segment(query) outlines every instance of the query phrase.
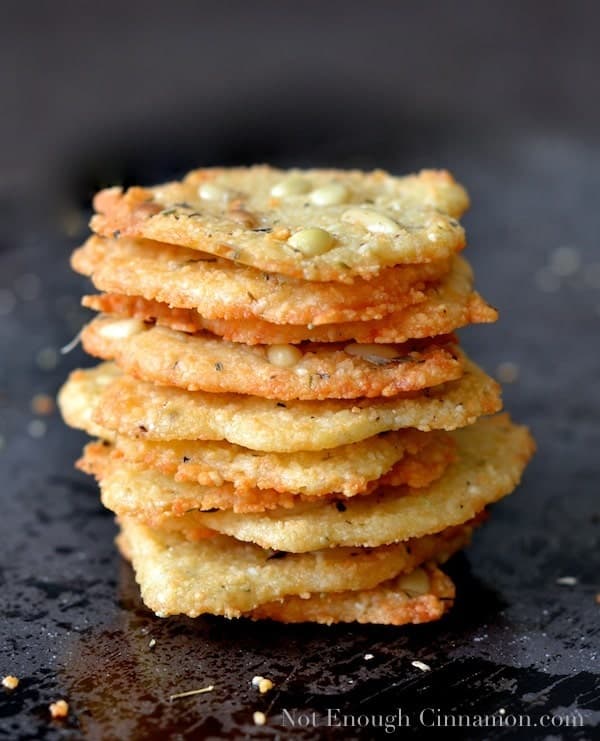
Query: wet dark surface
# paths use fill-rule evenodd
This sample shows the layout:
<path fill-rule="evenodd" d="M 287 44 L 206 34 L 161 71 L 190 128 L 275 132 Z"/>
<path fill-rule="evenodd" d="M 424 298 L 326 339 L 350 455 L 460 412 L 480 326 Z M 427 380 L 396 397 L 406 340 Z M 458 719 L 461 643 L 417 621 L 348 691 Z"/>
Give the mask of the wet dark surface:
<path fill-rule="evenodd" d="M 148 0 L 105 0 L 94 13 L 73 0 L 49 3 L 4 3 L 0 31 L 0 76 L 3 110 L 0 120 L 0 676 L 15 674 L 22 680 L 12 693 L 0 687 L 0 739 L 65 739 L 340 738 L 391 737 L 376 725 L 383 714 L 403 737 L 445 736 L 444 714 L 464 724 L 450 739 L 600 739 L 599 578 L 600 488 L 600 113 L 597 5 L 582 2 L 386 3 L 183 2 L 176 8 Z M 104 184 L 159 181 L 195 165 L 253 163 L 385 167 L 399 173 L 425 166 L 447 166 L 468 186 L 474 203 L 466 222 L 479 290 L 501 310 L 501 322 L 461 333 L 468 350 L 491 374 L 507 362 L 518 377 L 505 387 L 505 403 L 518 421 L 530 424 L 540 447 L 517 493 L 497 505 L 470 549 L 447 565 L 459 588 L 455 609 L 439 624 L 403 628 L 287 626 L 216 619 L 157 619 L 142 606 L 130 568 L 115 553 L 113 517 L 102 509 L 93 482 L 72 469 L 85 437 L 64 427 L 55 411 L 45 416 L 30 409 L 35 394 L 54 395 L 71 368 L 92 363 L 77 349 L 63 357 L 56 351 L 76 334 L 86 317 L 78 302 L 88 284 L 68 270 L 68 252 L 83 239 L 91 192 Z M 369 728 L 333 727 L 327 712 L 369 717 Z M 64 722 L 49 720 L 48 704 L 66 698 L 71 710 Z M 275 681 L 274 691 L 261 696 L 250 684 L 257 673 Z M 210 685 L 214 691 L 169 702 L 169 695 Z M 266 727 L 252 724 L 256 709 L 268 714 Z M 490 715 L 488 728 L 476 728 L 480 715 Z M 428 673 L 411 665 L 414 659 L 428 663 Z"/>
<path fill-rule="evenodd" d="M 1 697 L 0 721 L 3 737 L 121 739 L 232 737 L 375 737 L 376 730 L 326 727 L 328 708 L 358 715 L 402 714 L 402 735 L 423 734 L 434 713 L 476 714 L 526 714 L 534 725 L 545 712 L 584 723 L 567 737 L 597 738 L 600 713 L 599 605 L 595 598 L 598 591 L 600 403 L 599 389 L 600 270 L 599 233 L 600 151 L 592 140 L 498 131 L 492 135 L 472 134 L 459 139 L 437 133 L 426 158 L 419 147 L 394 157 L 374 151 L 373 160 L 398 171 L 433 162 L 449 165 L 470 188 L 474 206 L 466 221 L 480 289 L 502 311 L 501 323 L 462 333 L 469 351 L 491 372 L 506 361 L 518 366 L 518 379 L 505 387 L 505 401 L 515 418 L 532 426 L 540 448 L 518 492 L 498 505 L 466 555 L 456 556 L 449 567 L 458 584 L 457 606 L 440 624 L 407 628 L 287 626 L 215 619 L 156 619 L 142 607 L 130 569 L 117 556 L 112 541 L 115 531 L 111 516 L 101 508 L 93 483 L 71 468 L 85 438 L 63 426 L 57 414 L 36 417 L 29 407 L 34 393 L 54 394 L 71 367 L 92 363 L 77 350 L 62 358 L 51 353 L 71 338 L 85 317 L 76 302 L 86 283 L 68 271 L 67 255 L 85 230 L 85 213 L 35 221 L 25 199 L 4 202 L 0 286 L 16 295 L 16 305 L 0 319 L 2 349 L 1 414 L 2 513 L 0 519 L 2 565 L 0 673 L 20 676 L 18 689 Z M 560 738 L 565 728 L 502 728 L 461 730 L 462 738 Z M 60 697 L 68 698 L 71 713 L 65 723 L 48 720 L 48 703 Z M 256 673 L 273 679 L 276 689 L 260 696 L 250 683 Z M 171 694 L 213 684 L 213 693 L 168 702 Z M 267 712 L 268 725 L 257 729 L 251 720 L 255 709 Z M 416 658 L 432 666 L 428 673 L 411 666 Z M 565 575 L 577 578 L 574 586 L 556 584 Z M 32 273 L 42 280 L 37 293 Z"/>

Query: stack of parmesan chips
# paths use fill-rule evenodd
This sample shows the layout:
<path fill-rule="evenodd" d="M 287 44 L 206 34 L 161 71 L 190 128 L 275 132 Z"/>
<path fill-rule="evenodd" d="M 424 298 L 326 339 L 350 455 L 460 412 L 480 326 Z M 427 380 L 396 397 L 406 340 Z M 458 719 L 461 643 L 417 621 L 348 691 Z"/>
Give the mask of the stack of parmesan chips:
<path fill-rule="evenodd" d="M 210 614 L 294 622 L 417 623 L 437 619 L 453 604 L 455 587 L 439 566 L 467 543 L 489 504 L 513 491 L 535 446 L 526 428 L 513 425 L 507 415 L 487 416 L 501 410 L 499 386 L 461 352 L 454 331 L 470 323 L 495 322 L 498 313 L 473 290 L 472 270 L 460 254 L 466 238 L 458 220 L 468 206 L 468 196 L 447 172 L 427 171 L 398 179 L 382 171 L 284 170 L 263 167 L 197 170 L 176 182 L 150 188 L 108 189 L 95 196 L 94 235 L 72 255 L 73 269 L 90 277 L 99 294 L 84 297 L 84 304 L 100 313 L 81 332 L 85 350 L 104 361 L 92 369 L 74 371 L 59 395 L 65 421 L 99 439 L 86 447 L 78 466 L 98 479 L 104 505 L 118 515 L 120 551 L 131 561 L 146 604 L 160 616 Z"/>

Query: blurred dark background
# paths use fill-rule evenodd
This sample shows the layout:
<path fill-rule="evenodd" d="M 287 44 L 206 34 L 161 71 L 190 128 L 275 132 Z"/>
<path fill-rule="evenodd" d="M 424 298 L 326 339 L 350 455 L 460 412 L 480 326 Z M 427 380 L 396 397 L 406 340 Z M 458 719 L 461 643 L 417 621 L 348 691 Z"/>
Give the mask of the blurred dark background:
<path fill-rule="evenodd" d="M 377 712 L 438 706 L 442 712 L 582 712 L 587 725 L 567 737 L 592 739 L 600 720 L 599 606 L 600 438 L 600 247 L 600 5 L 594 1 L 421 2 L 164 2 L 131 0 L 27 2 L 2 1 L 0 19 L 0 543 L 4 549 L 0 572 L 0 675 L 17 674 L 22 684 L 0 704 L 0 738 L 219 738 L 253 735 L 252 712 L 261 708 L 276 720 L 283 707 L 322 712 L 328 707 Z M 85 238 L 91 195 L 103 185 L 158 182 L 200 165 L 260 163 L 382 167 L 399 174 L 423 167 L 449 167 L 468 188 L 474 205 L 465 220 L 478 289 L 502 311 L 500 323 L 460 333 L 471 355 L 505 384 L 504 399 L 516 419 L 531 426 L 540 447 L 517 494 L 500 503 L 466 555 L 453 559 L 450 569 L 458 587 L 458 605 L 440 625 L 399 630 L 368 626 L 288 628 L 209 619 L 160 621 L 143 609 L 130 570 L 115 554 L 113 518 L 100 505 L 94 484 L 72 469 L 85 437 L 63 426 L 52 399 L 71 368 L 92 363 L 78 348 L 64 356 L 58 351 L 87 320 L 78 299 L 90 286 L 68 270 L 68 253 Z M 216 692 L 176 708 L 164 700 L 171 692 L 214 683 Z M 519 733 L 464 732 L 462 738 L 547 738 L 545 731 L 525 728 Z M 67 697 L 72 711 L 66 724 L 48 723 L 48 702 Z M 274 678 L 278 691 L 262 701 L 249 684 L 255 673 Z M 351 738 L 347 731 L 312 734 L 308 728 L 295 736 Z M 424 675 L 410 664 L 417 657 L 434 667 Z M 156 651 L 148 652 L 149 636 L 157 639 Z M 277 735 L 269 725 L 260 735 Z"/>
<path fill-rule="evenodd" d="M 51 197 L 66 184 L 81 198 L 80 188 L 134 177 L 145 180 L 201 164 L 260 161 L 373 165 L 439 164 L 440 140 L 471 138 L 500 130 L 595 137 L 600 123 L 600 96 L 598 92 L 598 6 L 593 1 L 557 2 L 387 2 L 317 1 L 201 2 L 84 2 L 72 0 L 21 2 L 2 2 L 0 61 L 2 112 L 0 119 L 0 167 L 3 191 L 37 183 Z"/>

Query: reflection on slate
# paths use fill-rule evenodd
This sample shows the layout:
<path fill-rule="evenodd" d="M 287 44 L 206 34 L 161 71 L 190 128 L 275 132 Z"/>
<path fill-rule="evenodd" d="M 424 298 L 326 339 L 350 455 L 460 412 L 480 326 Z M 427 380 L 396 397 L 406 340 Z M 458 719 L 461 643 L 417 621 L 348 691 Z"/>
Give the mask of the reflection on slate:
<path fill-rule="evenodd" d="M 85 437 L 63 427 L 55 412 L 32 427 L 31 396 L 54 392 L 71 367 L 90 364 L 78 349 L 52 363 L 48 352 L 68 342 L 86 316 L 76 303 L 86 283 L 68 270 L 68 253 L 85 231 L 85 213 L 80 224 L 36 221 L 8 203 L 14 218 L 1 223 L 0 288 L 11 287 L 21 275 L 34 272 L 43 279 L 38 298 L 22 299 L 0 321 L 4 359 L 0 390 L 4 506 L 1 519 L 3 619 L 0 623 L 0 671 L 18 675 L 22 683 L 0 703 L 0 727 L 7 738 L 126 739 L 230 737 L 373 738 L 373 729 L 283 727 L 283 710 L 326 717 L 328 707 L 356 714 L 395 714 L 399 707 L 413 722 L 401 731 L 407 738 L 424 732 L 417 719 L 423 707 L 464 714 L 529 713 L 533 723 L 541 713 L 581 713 L 587 725 L 571 732 L 570 738 L 591 738 L 600 722 L 597 577 L 593 556 L 598 547 L 597 452 L 600 448 L 597 336 L 600 325 L 597 251 L 600 151 L 595 143 L 542 134 L 468 130 L 468 124 L 430 126 L 408 121 L 373 128 L 367 147 L 358 128 L 295 125 L 296 137 L 284 145 L 280 132 L 293 107 L 270 129 L 255 125 L 243 130 L 215 121 L 164 151 L 158 130 L 145 132 L 143 139 L 81 153 L 66 168 L 65 201 L 85 207 L 91 191 L 108 182 L 152 182 L 176 175 L 195 163 L 230 163 L 270 160 L 273 164 L 381 166 L 400 173 L 424 165 L 447 165 L 470 190 L 476 207 L 466 220 L 470 254 L 483 295 L 502 310 L 498 326 L 464 332 L 466 348 L 492 373 L 503 362 L 517 367 L 517 380 L 505 387 L 505 401 L 517 421 L 530 424 L 540 447 L 517 493 L 495 507 L 494 516 L 465 555 L 454 558 L 449 567 L 459 589 L 454 611 L 438 624 L 400 628 L 369 626 L 289 626 L 207 618 L 159 620 L 142 607 L 130 568 L 119 559 L 111 542 L 116 530 L 90 482 L 71 468 Z M 551 731 L 540 728 L 495 730 L 495 738 L 545 739 Z M 64 696 L 71 705 L 65 722 L 49 721 L 48 703 Z M 553 269 L 557 248 L 571 244 L 572 269 Z M 271 678 L 276 688 L 262 696 L 250 684 L 255 674 Z M 214 684 L 213 692 L 168 702 L 169 695 Z M 461 738 L 491 738 L 490 730 L 471 728 Z M 257 709 L 268 714 L 267 725 L 258 729 L 251 719 Z M 432 669 L 424 673 L 410 662 L 425 661 Z M 572 586 L 556 584 L 564 576 L 577 577 Z"/>

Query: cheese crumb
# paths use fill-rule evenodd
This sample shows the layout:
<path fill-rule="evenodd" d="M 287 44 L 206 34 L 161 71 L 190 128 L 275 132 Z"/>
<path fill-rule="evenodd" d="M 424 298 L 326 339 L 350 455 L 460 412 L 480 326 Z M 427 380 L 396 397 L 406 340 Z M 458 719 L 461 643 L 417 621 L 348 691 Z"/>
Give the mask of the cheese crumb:
<path fill-rule="evenodd" d="M 263 678 L 258 685 L 259 693 L 263 694 L 271 690 L 274 686 L 271 680 L 267 678 Z"/>
<path fill-rule="evenodd" d="M 19 680 L 16 676 L 8 675 L 2 678 L 2 685 L 6 688 L 12 690 L 16 688 L 19 684 Z"/>
<path fill-rule="evenodd" d="M 61 699 L 54 703 L 50 704 L 49 708 L 52 718 L 56 719 L 65 718 L 68 714 L 69 710 L 69 706 L 66 701 Z"/>
<path fill-rule="evenodd" d="M 269 691 L 274 687 L 274 683 L 269 679 L 263 677 L 259 675 L 255 675 L 252 680 L 252 686 L 258 688 L 259 692 L 263 694 Z"/>
<path fill-rule="evenodd" d="M 556 582 L 558 585 L 569 586 L 573 586 L 577 585 L 578 581 L 577 577 L 569 576 L 565 576 L 557 579 Z"/>
<path fill-rule="evenodd" d="M 255 711 L 253 714 L 253 720 L 255 725 L 260 726 L 265 725 L 267 719 L 265 714 L 263 712 L 259 711 Z"/>
<path fill-rule="evenodd" d="M 424 672 L 432 670 L 431 669 L 431 667 L 427 664 L 423 662 L 418 660 L 415 660 L 411 662 L 412 666 L 419 669 Z"/>
<path fill-rule="evenodd" d="M 156 639 L 154 638 L 152 638 L 149 642 L 149 648 L 152 649 L 155 647 L 156 643 Z"/>
<path fill-rule="evenodd" d="M 364 655 L 364 659 L 366 660 L 370 660 L 374 658 L 374 655 L 370 653 L 368 653 Z"/>

